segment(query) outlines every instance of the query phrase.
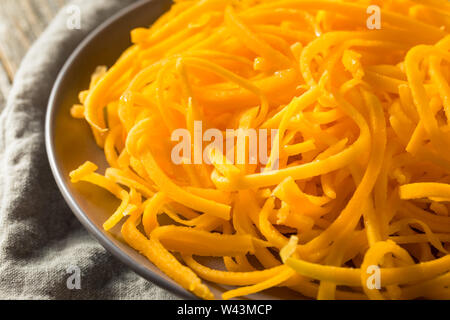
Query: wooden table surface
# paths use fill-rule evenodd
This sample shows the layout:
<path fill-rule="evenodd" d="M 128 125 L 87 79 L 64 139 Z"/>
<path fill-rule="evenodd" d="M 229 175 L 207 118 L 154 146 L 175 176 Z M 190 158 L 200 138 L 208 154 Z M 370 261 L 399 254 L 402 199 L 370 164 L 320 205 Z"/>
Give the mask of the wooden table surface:
<path fill-rule="evenodd" d="M 68 0 L 0 0 L 0 100 L 0 112 L 4 106 L 16 72 L 24 55 L 32 44 L 45 29 L 48 24 L 56 14 L 60 8 L 70 1 Z"/>

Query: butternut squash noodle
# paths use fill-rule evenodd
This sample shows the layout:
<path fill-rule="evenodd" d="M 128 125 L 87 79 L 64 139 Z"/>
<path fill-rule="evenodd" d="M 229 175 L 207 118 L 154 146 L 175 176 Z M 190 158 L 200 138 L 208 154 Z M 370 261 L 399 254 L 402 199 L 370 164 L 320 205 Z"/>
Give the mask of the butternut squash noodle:
<path fill-rule="evenodd" d="M 100 67 L 94 72 L 89 89 L 80 93 L 79 102 L 70 110 L 73 117 L 86 120 L 99 147 L 103 148 L 109 168 L 101 175 L 96 165 L 88 161 L 69 174 L 72 182 L 89 182 L 107 190 L 120 200 L 120 204 L 103 226 L 106 231 L 120 225 L 123 239 L 182 287 L 205 299 L 216 299 L 207 282 L 232 287 L 221 296 L 228 299 L 250 295 L 274 287 L 283 287 L 312 299 L 450 299 L 450 2 L 443 0 L 200 0 L 180 0 L 149 28 L 138 28 L 131 32 L 132 44 L 111 68 Z M 225 155 L 213 151 L 210 164 L 175 164 L 170 158 L 175 143 L 170 136 L 175 129 L 184 128 L 194 134 L 194 121 L 202 121 L 204 129 L 278 129 L 277 138 L 269 148 L 270 162 L 274 161 L 274 149 L 279 149 L 278 169 L 270 171 L 270 166 L 221 162 Z M 371 4 L 380 7 L 380 27 L 371 28 Z M 221 259 L 224 267 L 215 269 L 205 262 L 209 259 Z M 368 270 L 379 270 L 379 285 L 369 286 L 375 273 Z"/>

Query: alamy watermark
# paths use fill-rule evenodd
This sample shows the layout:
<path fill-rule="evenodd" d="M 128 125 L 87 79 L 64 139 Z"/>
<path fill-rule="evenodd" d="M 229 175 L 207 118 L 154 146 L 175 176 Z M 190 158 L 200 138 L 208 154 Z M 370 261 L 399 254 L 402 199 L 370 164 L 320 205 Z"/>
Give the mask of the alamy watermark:
<path fill-rule="evenodd" d="M 366 273 L 371 275 L 366 279 L 366 285 L 368 289 L 373 290 L 377 289 L 377 290 L 381 289 L 381 274 L 380 267 L 376 265 L 371 265 L 367 267 Z"/>
<path fill-rule="evenodd" d="M 81 28 L 81 9 L 79 6 L 75 5 L 70 5 L 66 7 L 65 11 L 68 16 L 67 20 L 66 21 L 66 25 L 67 29 L 72 30 L 80 30 Z"/>
<path fill-rule="evenodd" d="M 174 164 L 178 165 L 183 164 L 211 164 L 212 162 L 220 164 L 228 163 L 233 164 L 245 164 L 266 166 L 270 162 L 270 168 L 274 170 L 279 168 L 279 143 L 274 143 L 278 136 L 278 129 L 227 129 L 224 131 L 214 128 L 207 129 L 203 134 L 203 125 L 202 121 L 194 121 L 193 134 L 188 129 L 182 128 L 174 130 L 171 135 L 171 141 L 178 142 L 173 148 L 171 154 L 171 158 Z M 226 157 L 217 157 L 211 162 L 211 157 L 212 151 L 217 152 Z M 204 143 L 210 143 L 204 148 Z M 271 147 L 269 152 L 269 143 Z"/>
<path fill-rule="evenodd" d="M 377 30 L 381 29 L 381 9 L 379 6 L 375 5 L 371 5 L 367 8 L 366 13 L 370 15 L 366 21 L 366 25 L 369 30 L 372 30 L 377 29 Z"/>
<path fill-rule="evenodd" d="M 70 275 L 67 279 L 66 281 L 66 285 L 69 290 L 80 290 L 81 288 L 81 271 L 79 267 L 77 266 L 70 266 L 66 269 L 66 273 Z"/>

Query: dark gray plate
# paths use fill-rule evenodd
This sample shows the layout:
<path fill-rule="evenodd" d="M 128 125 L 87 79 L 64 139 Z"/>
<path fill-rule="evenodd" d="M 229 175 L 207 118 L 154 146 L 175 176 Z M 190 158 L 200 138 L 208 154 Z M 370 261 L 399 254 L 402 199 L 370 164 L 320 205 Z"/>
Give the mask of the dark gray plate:
<path fill-rule="evenodd" d="M 170 7 L 171 0 L 144 0 L 137 3 L 123 10 L 106 21 L 87 37 L 73 53 L 63 67 L 56 81 L 49 101 L 46 120 L 46 146 L 51 168 L 59 188 L 68 204 L 80 221 L 107 250 L 141 276 L 161 287 L 183 298 L 194 299 L 195 297 L 161 272 L 144 257 L 125 244 L 120 234 L 120 226 L 109 232 L 105 232 L 102 227 L 103 222 L 107 219 L 119 204 L 117 200 L 107 192 L 99 188 L 86 183 L 71 184 L 68 173 L 87 160 L 96 163 L 102 172 L 107 166 L 103 151 L 96 146 L 89 127 L 84 121 L 77 120 L 72 118 L 69 111 L 72 105 L 78 102 L 78 93 L 88 87 L 90 76 L 98 65 L 104 65 L 111 66 L 125 49 L 130 45 L 129 32 L 136 27 L 148 26 Z M 293 298 L 292 292 L 288 293 L 284 290 L 275 290 L 252 296 L 258 299 Z M 212 289 L 217 297 L 227 288 L 213 285 Z"/>

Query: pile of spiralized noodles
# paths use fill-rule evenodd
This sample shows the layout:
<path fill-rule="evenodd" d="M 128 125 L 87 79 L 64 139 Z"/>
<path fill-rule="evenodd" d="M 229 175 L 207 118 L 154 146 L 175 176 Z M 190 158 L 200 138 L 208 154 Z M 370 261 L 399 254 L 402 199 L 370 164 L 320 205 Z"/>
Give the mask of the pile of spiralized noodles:
<path fill-rule="evenodd" d="M 450 2 L 443 0 L 324 1 L 283 0 L 203 0 L 199 1 L 177 1 L 170 10 L 148 29 L 140 28 L 131 32 L 133 44 L 110 69 L 99 67 L 92 77 L 90 88 L 80 93 L 80 103 L 71 109 L 72 116 L 87 120 L 110 166 L 103 175 L 96 173 L 97 166 L 88 161 L 70 174 L 73 182 L 86 181 L 108 190 L 122 203 L 103 226 L 107 231 L 123 221 L 121 232 L 125 241 L 183 287 L 200 297 L 210 299 L 215 297 L 202 280 L 236 287 L 222 295 L 224 299 L 248 295 L 273 287 L 286 287 L 307 297 L 321 299 L 450 299 L 450 112 Z M 262 170 L 261 165 L 235 164 L 223 160 L 224 154 L 212 153 L 211 164 L 174 164 L 171 158 L 173 129 L 184 128 L 193 131 L 194 121 L 202 121 L 204 128 L 235 129 L 240 128 L 279 129 L 275 145 L 280 151 L 279 170 Z M 381 29 L 368 30 L 368 5 L 378 5 L 381 9 Z M 221 271 L 200 263 L 199 256 L 222 258 L 224 267 Z M 161 225 L 163 214 L 172 222 Z"/>

